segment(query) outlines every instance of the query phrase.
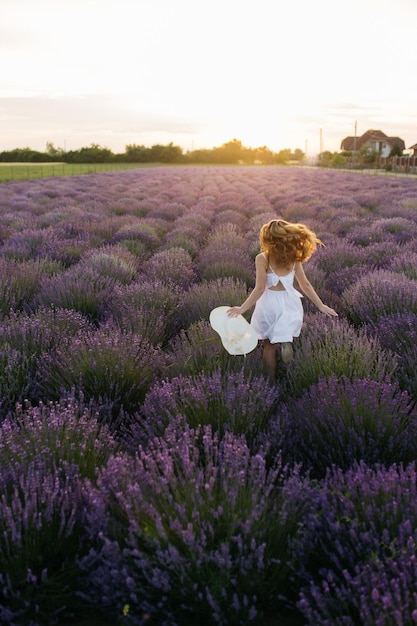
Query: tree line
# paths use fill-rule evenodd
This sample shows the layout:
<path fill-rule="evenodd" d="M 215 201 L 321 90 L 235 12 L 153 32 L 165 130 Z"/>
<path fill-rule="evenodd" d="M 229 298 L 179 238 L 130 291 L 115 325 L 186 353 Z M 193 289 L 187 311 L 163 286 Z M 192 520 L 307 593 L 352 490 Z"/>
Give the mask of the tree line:
<path fill-rule="evenodd" d="M 198 164 L 285 164 L 291 161 L 303 161 L 305 154 L 299 149 L 294 150 L 286 149 L 274 152 L 266 146 L 255 148 L 245 147 L 240 140 L 234 139 L 218 147 L 210 149 L 200 149 L 184 152 L 182 148 L 171 143 L 166 145 L 156 144 L 149 147 L 142 145 L 130 144 L 125 147 L 124 153 L 114 153 L 108 148 L 95 144 L 75 150 L 67 151 L 47 141 L 45 152 L 33 150 L 29 147 L 10 150 L 0 152 L 0 162 L 22 162 L 41 163 L 54 162 L 77 163 L 145 163 Z"/>

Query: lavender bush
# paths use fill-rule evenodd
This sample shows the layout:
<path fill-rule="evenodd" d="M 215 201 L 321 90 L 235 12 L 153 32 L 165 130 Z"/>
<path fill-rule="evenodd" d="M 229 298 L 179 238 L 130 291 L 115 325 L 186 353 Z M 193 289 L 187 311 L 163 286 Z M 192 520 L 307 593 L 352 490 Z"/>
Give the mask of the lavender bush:
<path fill-rule="evenodd" d="M 39 363 L 39 383 L 43 398 L 55 400 L 75 389 L 82 392 L 86 402 L 93 400 L 101 407 L 100 414 L 101 418 L 116 422 L 122 409 L 128 413 L 137 411 L 152 383 L 161 372 L 163 361 L 163 355 L 145 340 L 132 333 L 122 332 L 112 325 L 102 326 L 99 330 L 79 339 L 63 349 L 57 349 L 53 355 L 46 355 Z"/>
<path fill-rule="evenodd" d="M 18 403 L 28 399 L 36 402 L 39 397 L 39 393 L 37 377 L 37 364 L 40 357 L 47 353 L 52 354 L 58 345 L 62 349 L 76 337 L 88 331 L 90 327 L 85 318 L 73 311 L 39 309 L 37 313 L 31 315 L 24 313 L 12 313 L 0 323 L 0 417 L 4 418 Z"/>
<path fill-rule="evenodd" d="M 146 280 L 136 281 L 127 286 L 117 286 L 114 291 L 112 300 L 108 305 L 108 315 L 110 320 L 114 320 L 122 330 L 137 333 L 155 346 L 164 344 L 175 336 L 180 327 L 180 321 L 178 313 L 179 304 L 183 293 L 178 286 L 159 280 Z"/>
<path fill-rule="evenodd" d="M 321 314 L 317 314 L 305 316 L 305 326 L 296 344 L 295 356 L 290 368 L 286 370 L 288 396 L 300 396 L 312 385 L 317 383 L 322 378 L 327 378 L 331 376 L 363 379 L 369 377 L 375 380 L 383 380 L 392 375 L 396 368 L 396 359 L 394 355 L 384 350 L 375 338 L 368 338 L 364 329 L 355 329 L 343 317 L 335 320 L 326 318 Z"/>
<path fill-rule="evenodd" d="M 70 228 L 67 223 L 66 226 L 58 225 L 53 228 L 39 228 L 25 229 L 10 236 L 0 250 L 4 257 L 21 261 L 54 261 L 67 267 L 78 261 L 83 253 L 95 244 L 95 238 L 86 230 Z M 55 208 L 55 217 L 58 212 Z M 81 227 L 85 229 L 86 224 Z"/>
<path fill-rule="evenodd" d="M 179 226 L 175 227 L 166 235 L 165 239 L 164 248 L 168 249 L 173 248 L 180 248 L 186 251 L 194 261 L 196 258 L 200 249 L 201 243 L 196 235 L 195 227 L 191 225 L 192 226 Z"/>
<path fill-rule="evenodd" d="M 127 250 L 122 246 L 113 245 L 115 246 L 104 246 L 98 249 L 93 249 L 83 256 L 81 263 L 84 268 L 96 270 L 101 276 L 107 276 L 122 284 L 130 284 L 134 279 L 137 273 L 137 263 L 134 255 Z"/>
<path fill-rule="evenodd" d="M 279 388 L 270 384 L 265 378 L 249 374 L 244 371 L 222 374 L 220 369 L 210 375 L 184 376 L 156 383 L 148 392 L 141 408 L 141 421 L 133 425 L 132 435 L 136 434 L 138 441 L 149 439 L 153 435 L 162 436 L 165 429 L 180 414 L 193 429 L 201 425 L 210 425 L 213 431 L 223 436 L 225 432 L 229 431 L 236 435 L 244 435 L 251 450 L 256 439 L 263 431 L 276 406 L 279 396 Z"/>
<path fill-rule="evenodd" d="M 398 361 L 398 365 L 395 376 L 402 388 L 406 390 L 415 398 L 417 397 L 417 380 L 415 364 L 416 360 L 417 334 L 417 316 L 415 313 L 403 312 L 379 318 L 376 322 L 367 323 L 367 331 L 370 336 L 376 336 L 382 346 L 390 350 L 397 355 Z"/>
<path fill-rule="evenodd" d="M 196 275 L 192 258 L 188 252 L 181 248 L 171 248 L 155 253 L 149 260 L 144 263 L 141 269 L 143 274 L 148 282 L 155 280 L 163 282 L 169 285 L 174 285 L 182 289 L 186 289 L 196 281 Z"/>
<path fill-rule="evenodd" d="M 388 381 L 376 381 L 368 378 L 349 380 L 345 375 L 339 378 L 332 376 L 321 380 L 304 393 L 302 397 L 279 407 L 275 427 L 282 443 L 284 458 L 293 463 L 301 463 L 304 469 L 308 471 L 312 477 L 321 478 L 326 474 L 327 468 L 334 466 L 347 470 L 356 462 L 363 460 L 369 465 L 382 464 L 388 466 L 396 462 L 406 463 L 417 459 L 417 411 L 407 392 L 401 392 L 397 385 Z"/>
<path fill-rule="evenodd" d="M 305 517 L 303 537 L 296 539 L 294 548 L 297 578 L 302 580 L 302 589 L 298 605 L 309 625 L 340 625 L 355 626 L 359 624 L 381 625 L 396 624 L 411 624 L 415 619 L 415 594 L 416 582 L 415 555 L 417 512 L 416 475 L 415 465 L 368 468 L 363 462 L 344 473 L 340 469 L 330 472 L 319 488 L 315 499 L 311 498 L 311 513 Z"/>
<path fill-rule="evenodd" d="M 362 324 L 376 321 L 381 317 L 387 316 L 392 314 L 406 312 L 417 313 L 417 281 L 408 278 L 397 273 L 386 270 L 378 270 L 367 273 L 342 294 L 342 300 L 347 317 L 355 324 Z"/>
<path fill-rule="evenodd" d="M 80 312 L 90 321 L 97 323 L 104 318 L 107 303 L 110 298 L 115 286 L 115 279 L 101 275 L 96 269 L 90 268 L 77 264 L 64 272 L 43 282 L 36 299 L 37 306 L 49 308 L 53 306 Z"/>
<path fill-rule="evenodd" d="M 254 269 L 253 262 L 248 253 L 245 238 L 238 231 L 235 225 L 227 224 L 219 226 L 214 230 L 208 239 L 206 245 L 201 251 L 198 258 L 198 273 L 202 279 L 211 280 L 227 277 L 233 277 L 244 282 L 249 286 L 253 286 L 254 280 Z"/>
<path fill-rule="evenodd" d="M 228 278 L 221 278 L 208 281 L 204 280 L 194 284 L 183 294 L 179 307 L 178 315 L 182 328 L 186 329 L 192 324 L 204 320 L 208 320 L 211 310 L 222 304 L 227 304 L 232 306 L 241 304 L 246 298 L 248 294 L 247 284 L 242 281 L 229 276 Z"/>
<path fill-rule="evenodd" d="M 396 255 L 392 260 L 389 268 L 390 270 L 406 276 L 408 278 L 412 280 L 417 281 L 417 252 L 409 251 Z"/>
<path fill-rule="evenodd" d="M 186 376 L 204 373 L 208 375 L 220 368 L 223 372 L 239 372 L 242 368 L 247 372 L 253 372 L 262 373 L 262 361 L 259 348 L 254 350 L 246 356 L 241 355 L 233 356 L 228 353 L 222 345 L 219 335 L 213 330 L 208 321 L 201 321 L 193 324 L 188 328 L 182 331 L 167 344 L 166 351 L 166 358 L 163 372 L 164 376 L 169 379 L 182 375 Z"/>
<path fill-rule="evenodd" d="M 0 621 L 11 626 L 21 626 L 28 623 L 32 626 L 44 625 L 58 619 L 73 615 L 83 603 L 77 601 L 77 594 L 84 587 L 83 574 L 77 562 L 88 552 L 87 536 L 84 530 L 84 514 L 89 501 L 88 491 L 73 466 L 62 473 L 62 467 L 52 469 L 39 458 L 22 466 L 17 461 L 14 465 L 0 466 Z"/>
<path fill-rule="evenodd" d="M 43 261 L 22 261 L 8 260 L 0 257 L 0 314 L 3 318 L 11 311 L 24 311 L 28 312 L 34 309 L 34 299 L 43 282 L 49 275 L 50 264 Z M 53 268 L 50 273 L 53 274 Z"/>
<path fill-rule="evenodd" d="M 335 239 L 331 245 L 317 251 L 310 261 L 306 270 L 310 278 L 311 270 L 317 268 L 323 272 L 325 277 L 323 281 L 329 291 L 339 296 L 359 278 L 361 277 L 366 269 L 366 259 L 362 258 L 361 249 L 357 246 L 345 239 Z M 320 293 L 322 292 L 321 286 L 315 279 L 315 273 L 310 279 Z"/>
<path fill-rule="evenodd" d="M 124 247 L 138 259 L 142 262 L 146 261 L 158 247 L 160 243 L 159 236 L 154 225 L 141 220 L 137 220 L 132 224 L 122 227 L 119 231 L 115 233 L 109 241 L 111 245 L 118 244 Z"/>
<path fill-rule="evenodd" d="M 286 474 L 278 460 L 273 468 L 267 470 L 264 458 L 259 454 L 252 457 L 243 437 L 228 433 L 221 439 L 208 427 L 192 429 L 179 421 L 167 429 L 163 438 L 154 440 L 146 449 L 140 448 L 136 458 L 121 456 L 113 458 L 99 477 L 99 489 L 107 515 L 107 525 L 102 532 L 103 548 L 97 551 L 96 569 L 91 569 L 90 583 L 95 602 L 116 606 L 118 615 L 126 605 L 133 623 L 140 625 L 144 612 L 165 624 L 242 624 L 261 619 L 266 611 L 279 607 L 289 590 L 288 537 L 296 533 L 298 523 L 304 507 L 300 497 L 297 507 L 293 506 L 292 491 L 307 489 L 304 483 L 294 477 L 289 488 L 285 482 Z M 103 519 L 102 505 L 98 505 L 98 516 Z M 97 518 L 97 511 L 92 511 L 92 519 Z M 87 567 L 92 568 L 91 554 Z"/>
<path fill-rule="evenodd" d="M 117 449 L 116 442 L 106 426 L 99 423 L 94 407 L 69 396 L 56 402 L 50 402 L 46 405 L 40 402 L 38 406 L 33 406 L 27 402 L 23 405 L 18 405 L 12 415 L 0 425 L 0 467 L 7 468 L 19 465 L 22 469 L 41 459 L 44 466 L 52 471 L 60 467 L 62 475 L 76 467 L 80 476 L 95 481 L 98 467 L 104 466 L 110 457 Z"/>
<path fill-rule="evenodd" d="M 35 449 L 43 450 L 50 474 L 61 470 L 60 479 L 77 475 L 87 498 L 86 476 L 94 482 L 93 465 L 101 466 L 108 458 L 100 455 L 107 435 L 102 423 L 108 421 L 114 438 L 142 416 L 144 400 L 155 392 L 153 427 L 164 421 L 160 447 L 175 425 L 177 440 L 187 428 L 185 418 L 167 413 L 183 412 L 190 421 L 215 412 L 225 425 L 233 413 L 236 427 L 241 427 L 232 395 L 240 392 L 259 427 L 254 446 L 250 430 L 245 444 L 254 454 L 263 440 L 273 443 L 261 455 L 269 468 L 278 449 L 322 476 L 330 462 L 348 466 L 360 455 L 373 464 L 379 459 L 386 464 L 411 458 L 417 393 L 415 323 L 416 196 L 414 179 L 298 168 L 230 167 L 169 167 L 0 185 L 0 318 L 0 393 L 5 447 L 0 455 L 0 470 L 9 465 L 17 477 L 16 458 L 21 455 L 20 474 L 40 464 Z M 177 535 L 166 531 L 172 503 L 167 491 L 150 493 L 140 486 L 140 504 L 130 502 L 123 491 L 113 505 L 103 481 L 83 532 L 89 532 L 89 555 L 82 558 L 88 572 L 100 553 L 103 561 L 93 572 L 98 612 L 101 597 L 114 622 L 144 624 L 147 610 L 169 624 L 171 612 L 180 623 L 199 621 L 199 608 L 179 609 L 168 592 L 158 610 L 156 585 L 141 582 L 157 562 L 159 575 L 171 584 L 176 563 L 186 563 L 187 579 L 184 606 L 202 594 L 198 606 L 219 623 L 229 618 L 223 606 L 233 606 L 231 620 L 247 622 L 251 604 L 257 609 L 274 605 L 262 595 L 239 613 L 238 602 L 254 593 L 249 574 L 229 581 L 237 595 L 219 599 L 215 582 L 219 570 L 210 569 L 210 595 L 198 586 L 204 580 L 184 549 L 177 561 Z M 327 245 L 311 258 L 306 271 L 322 298 L 340 312 L 339 320 L 327 320 L 305 299 L 305 322 L 292 364 L 278 367 L 280 407 L 272 432 L 261 418 L 262 361 L 260 348 L 245 357 L 230 357 L 207 321 L 209 311 L 252 287 L 260 226 L 273 217 L 307 222 Z M 303 585 L 300 608 L 312 623 L 385 623 L 402 624 L 413 620 L 414 534 L 398 549 L 380 550 L 371 561 L 355 560 L 335 575 L 332 549 L 348 551 L 352 528 L 348 510 L 324 553 L 319 576 L 311 564 L 321 559 L 321 543 L 289 554 L 281 547 L 266 553 L 279 555 L 301 574 L 308 564 L 309 574 L 286 582 L 294 596 Z M 319 504 L 328 479 L 300 483 L 296 474 L 290 500 L 297 520 L 300 500 L 313 511 L 299 526 L 308 537 L 325 507 Z M 142 501 L 158 521 L 166 510 L 164 533 L 149 536 L 129 511 L 142 512 Z M 246 525 L 240 534 L 245 546 L 269 536 L 269 517 L 260 515 L 259 527 Z M 89 449 L 98 424 L 98 448 L 90 455 L 73 433 L 78 420 Z M 137 459 L 112 461 L 105 473 L 108 485 L 112 469 L 138 467 Z M 372 521 L 387 504 L 381 499 L 369 509 Z M 399 499 L 397 517 L 410 516 L 404 499 Z M 330 445 L 307 446 L 311 434 L 323 444 L 334 432 Z M 192 401 L 197 390 L 207 400 L 209 409 Z M 130 557 L 138 543 L 141 553 L 140 568 Z M 18 587 L 24 610 L 29 587 Z M 301 424 L 294 438 L 284 424 Z M 243 378 L 250 383 L 252 406 L 243 386 Z M 217 375 L 223 381 L 217 397 L 213 391 Z M 169 401 L 162 400 L 162 388 L 174 394 Z M 187 524 L 194 522 L 184 497 Z M 51 506 L 61 511 L 59 501 L 51 496 Z M 58 600 L 50 619 L 59 618 Z M 94 601 L 94 589 L 82 589 Z M 365 542 L 357 553 L 368 554 Z M 151 484 L 160 486 L 161 473 Z M 106 531 L 100 541 L 97 528 Z M 19 625 L 27 618 L 13 617 Z M 46 423 L 52 422 L 48 439 Z M 155 434 L 150 427 L 145 439 Z"/>
<path fill-rule="evenodd" d="M 374 221 L 372 224 L 371 230 L 379 235 L 382 235 L 384 241 L 402 244 L 406 243 L 417 236 L 417 224 L 415 221 L 399 216 L 395 216 L 391 217 L 382 217 Z"/>

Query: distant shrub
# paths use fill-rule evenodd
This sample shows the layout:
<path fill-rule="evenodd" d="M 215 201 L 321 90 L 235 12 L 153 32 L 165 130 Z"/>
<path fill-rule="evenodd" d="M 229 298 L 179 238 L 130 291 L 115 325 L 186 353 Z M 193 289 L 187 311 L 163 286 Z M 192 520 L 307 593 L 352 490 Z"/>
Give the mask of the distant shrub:
<path fill-rule="evenodd" d="M 395 272 L 386 270 L 378 270 L 368 273 L 358 280 L 341 295 L 346 315 L 354 324 L 361 324 L 375 322 L 381 317 L 385 317 L 392 314 L 409 312 L 417 314 L 417 282 Z"/>
<path fill-rule="evenodd" d="M 368 468 L 363 462 L 346 472 L 336 470 L 329 473 L 320 488 L 311 510 L 311 515 L 306 514 L 302 539 L 296 542 L 295 574 L 303 585 L 298 606 L 308 624 L 334 624 L 352 626 L 359 624 L 411 624 L 415 619 L 415 592 L 417 581 L 417 571 L 415 562 L 417 514 L 416 471 L 413 463 L 406 468 L 399 466 Z"/>
<path fill-rule="evenodd" d="M 253 261 L 248 250 L 248 246 L 244 237 L 240 234 L 234 224 L 226 223 L 228 224 L 218 226 L 210 235 L 204 248 L 201 250 L 197 260 L 197 269 L 201 278 L 207 280 L 211 280 L 228 277 L 233 277 L 244 282 L 249 286 L 253 286 L 255 274 Z"/>
<path fill-rule="evenodd" d="M 268 610 L 277 610 L 290 590 L 288 562 L 288 538 L 296 532 L 304 506 L 299 498 L 297 507 L 293 506 L 292 492 L 308 488 L 303 482 L 294 478 L 289 486 L 279 460 L 269 471 L 261 454 L 252 457 L 244 439 L 228 433 L 221 439 L 208 427 L 192 429 L 177 423 L 166 431 L 163 439 L 156 439 L 145 449 L 140 448 L 136 457 L 114 457 L 99 478 L 99 489 L 111 521 L 102 532 L 103 548 L 97 555 L 96 573 L 91 567 L 91 592 L 96 603 L 122 607 L 128 604 L 130 617 L 138 624 L 144 613 L 175 626 L 191 622 L 201 624 L 243 624 L 261 617 Z M 97 515 L 92 511 L 92 524 L 96 525 Z"/>
<path fill-rule="evenodd" d="M 44 281 L 36 297 L 36 305 L 48 308 L 53 306 L 65 309 L 71 309 L 81 312 L 89 320 L 96 323 L 104 318 L 107 304 L 111 297 L 115 284 L 115 279 L 100 274 L 96 269 L 86 267 L 81 264 L 77 264 L 59 275 L 48 279 Z"/>
<path fill-rule="evenodd" d="M 382 234 L 386 242 L 388 241 L 392 241 L 397 244 L 404 244 L 417 236 L 417 224 L 415 221 L 399 216 L 393 216 L 395 217 L 380 218 L 374 221 L 371 226 L 371 230 L 379 235 Z"/>
<path fill-rule="evenodd" d="M 156 253 L 142 265 L 141 272 L 145 277 L 147 281 L 157 280 L 169 285 L 174 285 L 182 289 L 186 289 L 197 280 L 192 257 L 184 248 L 170 248 Z"/>
<path fill-rule="evenodd" d="M 322 478 L 329 467 L 337 466 L 345 470 L 353 466 L 354 462 L 365 461 L 368 465 L 383 464 L 388 466 L 395 462 L 407 463 L 417 458 L 417 412 L 409 395 L 401 391 L 395 383 L 370 380 L 370 378 L 349 380 L 346 376 L 339 378 L 332 376 L 313 385 L 299 398 L 280 408 L 276 417 L 282 436 L 284 459 L 296 463 L 300 463 L 314 477 Z"/>
<path fill-rule="evenodd" d="M 168 284 L 159 280 L 147 280 L 136 281 L 126 286 L 116 286 L 111 301 L 108 305 L 108 312 L 111 319 L 115 320 L 120 329 L 129 332 L 138 333 L 153 345 L 163 345 L 177 333 L 180 327 L 178 312 L 179 302 L 182 296 L 182 292 L 176 285 Z"/>
<path fill-rule="evenodd" d="M 312 385 L 317 383 L 322 378 L 327 378 L 333 375 L 338 377 L 345 376 L 351 379 L 356 378 L 360 379 L 369 377 L 374 380 L 382 380 L 392 375 L 396 368 L 396 356 L 384 350 L 376 339 L 367 337 L 365 329 L 355 329 L 344 318 L 333 319 L 327 318 L 320 313 L 305 315 L 305 325 L 302 332 L 295 345 L 295 355 L 290 368 L 287 368 L 287 390 L 289 396 L 300 396 Z"/>
<path fill-rule="evenodd" d="M 134 255 L 122 246 L 105 246 L 90 251 L 84 255 L 81 262 L 84 267 L 95 270 L 102 276 L 107 276 L 122 284 L 128 284 L 132 282 L 136 275 L 137 271 L 137 262 Z"/>
<path fill-rule="evenodd" d="M 408 278 L 417 281 L 417 252 L 408 251 L 401 254 L 397 255 L 393 258 L 389 268 L 392 271 L 404 275 Z"/>
<path fill-rule="evenodd" d="M 3 317 L 7 316 L 10 311 L 31 311 L 35 308 L 34 299 L 42 283 L 50 274 L 50 262 L 40 261 L 22 261 L 8 260 L 0 257 L 0 313 Z"/>

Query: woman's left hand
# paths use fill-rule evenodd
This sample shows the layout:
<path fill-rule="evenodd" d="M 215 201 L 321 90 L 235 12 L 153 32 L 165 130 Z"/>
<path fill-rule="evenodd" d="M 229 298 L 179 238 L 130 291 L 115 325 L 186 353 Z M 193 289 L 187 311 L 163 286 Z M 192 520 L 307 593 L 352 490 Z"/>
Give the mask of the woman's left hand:
<path fill-rule="evenodd" d="M 338 313 L 332 308 L 328 306 L 323 304 L 323 306 L 321 306 L 319 310 L 323 313 L 328 316 L 333 316 L 338 317 Z"/>

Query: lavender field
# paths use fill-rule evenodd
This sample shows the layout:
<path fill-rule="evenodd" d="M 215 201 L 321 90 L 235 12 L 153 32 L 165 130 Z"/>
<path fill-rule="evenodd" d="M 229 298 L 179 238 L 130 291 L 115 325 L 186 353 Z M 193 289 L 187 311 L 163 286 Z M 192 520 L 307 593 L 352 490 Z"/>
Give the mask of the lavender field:
<path fill-rule="evenodd" d="M 245 167 L 167 167 L 1 184 L 0 188 L 0 623 L 10 626 L 68 624 L 199 626 L 210 625 L 410 626 L 417 622 L 417 181 L 301 168 Z M 304 297 L 305 323 L 290 364 L 279 362 L 276 385 L 264 376 L 260 347 L 245 357 L 228 355 L 207 319 L 215 306 L 241 304 L 254 284 L 254 265 L 260 225 L 275 217 L 307 223 L 326 244 L 305 265 L 306 274 L 324 301 L 338 311 L 339 318 L 326 318 Z"/>

